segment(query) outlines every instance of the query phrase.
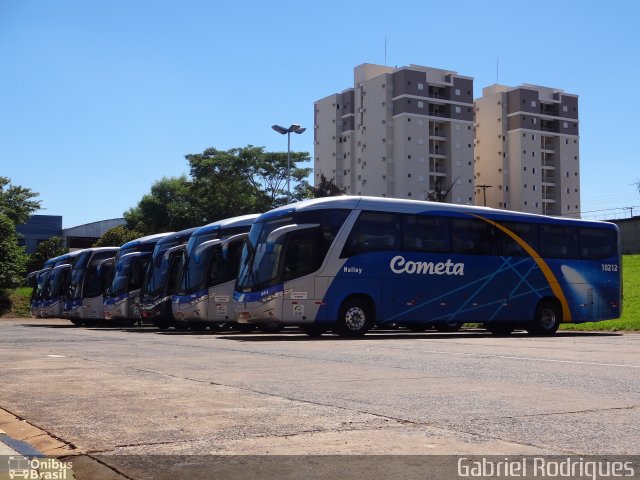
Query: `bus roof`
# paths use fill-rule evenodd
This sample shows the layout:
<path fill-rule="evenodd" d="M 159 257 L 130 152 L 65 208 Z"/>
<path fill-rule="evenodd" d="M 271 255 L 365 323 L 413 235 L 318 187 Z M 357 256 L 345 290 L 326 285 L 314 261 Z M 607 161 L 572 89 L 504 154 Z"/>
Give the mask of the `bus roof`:
<path fill-rule="evenodd" d="M 168 234 L 157 242 L 157 245 L 162 245 L 168 243 L 178 242 L 179 243 L 186 243 L 191 235 L 195 231 L 200 227 L 191 228 Z"/>
<path fill-rule="evenodd" d="M 321 209 L 352 209 L 372 210 L 405 213 L 474 213 L 480 215 L 487 215 L 494 219 L 510 220 L 525 219 L 535 222 L 591 224 L 616 226 L 611 223 L 599 221 L 588 221 L 574 218 L 545 216 L 540 214 L 527 213 L 486 207 L 435 202 L 380 197 L 358 196 L 344 196 L 328 197 L 305 200 L 274 209 L 259 216 L 256 221 L 263 221 L 289 215 L 297 212 Z"/>
<path fill-rule="evenodd" d="M 258 214 L 250 214 L 248 215 L 228 218 L 202 226 L 196 229 L 193 233 L 193 235 L 198 236 L 218 229 L 225 228 L 229 228 L 245 226 L 251 225 L 255 219 L 261 216 Z"/>
<path fill-rule="evenodd" d="M 63 264 L 63 263 L 67 263 L 87 250 L 88 249 L 81 249 L 83 250 L 78 250 L 66 253 L 55 258 L 54 261 L 53 265 L 57 266 Z"/>
<path fill-rule="evenodd" d="M 124 249 L 134 247 L 138 245 L 149 243 L 155 243 L 165 236 L 169 235 L 175 232 L 166 232 L 164 233 L 160 233 L 146 236 L 135 239 L 128 242 L 120 246 L 120 249 Z"/>

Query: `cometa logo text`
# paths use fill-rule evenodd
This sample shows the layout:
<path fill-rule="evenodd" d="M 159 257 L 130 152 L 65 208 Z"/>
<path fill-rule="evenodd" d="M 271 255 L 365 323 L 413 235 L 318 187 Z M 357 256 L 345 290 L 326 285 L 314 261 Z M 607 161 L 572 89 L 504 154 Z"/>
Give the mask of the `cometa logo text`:
<path fill-rule="evenodd" d="M 464 275 L 464 263 L 455 263 L 448 259 L 444 262 L 440 262 L 436 263 L 432 262 L 423 262 L 407 261 L 403 256 L 394 256 L 390 262 L 390 267 L 393 272 L 397 274 L 405 273 L 410 274 L 448 275 Z"/>

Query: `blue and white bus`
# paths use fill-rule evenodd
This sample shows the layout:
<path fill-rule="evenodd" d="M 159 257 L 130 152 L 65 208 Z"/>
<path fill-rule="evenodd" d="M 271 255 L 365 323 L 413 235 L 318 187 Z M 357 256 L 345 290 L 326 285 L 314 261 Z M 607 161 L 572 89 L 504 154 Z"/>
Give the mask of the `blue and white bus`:
<path fill-rule="evenodd" d="M 35 318 L 40 317 L 43 293 L 44 293 L 44 287 L 47 281 L 52 268 L 58 257 L 53 257 L 55 258 L 48 259 L 43 265 L 42 269 L 32 272 L 27 275 L 27 283 L 32 289 L 30 300 L 30 315 Z"/>
<path fill-rule="evenodd" d="M 111 269 L 111 278 L 104 293 L 103 306 L 105 320 L 117 320 L 127 323 L 133 323 L 140 320 L 140 292 L 152 254 L 158 241 L 173 232 L 168 232 L 142 237 L 123 244 L 119 249 Z"/>
<path fill-rule="evenodd" d="M 218 221 L 201 227 L 195 230 L 187 243 L 184 262 L 178 279 L 176 291 L 173 296 L 172 310 L 175 321 L 182 326 L 189 326 L 195 329 L 208 327 L 215 328 L 225 328 L 233 320 L 232 303 L 234 284 L 238 269 L 242 247 L 253 222 L 259 215 L 251 214 Z"/>
<path fill-rule="evenodd" d="M 373 325 L 399 324 L 417 329 L 432 325 L 444 325 L 453 329 L 465 322 L 483 323 L 492 333 L 507 334 L 520 326 L 535 334 L 554 334 L 561 322 L 587 322 L 618 318 L 621 312 L 621 261 L 618 244 L 618 231 L 615 224 L 549 217 L 487 208 L 394 199 L 343 196 L 305 201 L 275 209 L 260 216 L 253 224 L 245 247 L 234 295 L 236 320 L 241 323 L 277 322 L 298 325 L 312 336 L 331 329 L 344 336 L 361 336 Z"/>
<path fill-rule="evenodd" d="M 172 295 L 175 291 L 178 277 L 184 257 L 187 243 L 192 234 L 197 228 L 192 228 L 170 234 L 159 240 L 155 247 L 141 291 L 141 300 L 140 304 L 142 320 L 151 320 L 159 329 L 165 329 L 173 325 L 172 302 Z"/>
<path fill-rule="evenodd" d="M 119 249 L 118 247 L 97 247 L 83 250 L 78 257 L 71 269 L 69 291 L 64 307 L 63 316 L 76 325 L 94 325 L 104 318 L 103 311 L 103 288 L 104 280 L 100 274 L 99 267 L 102 262 L 115 257 Z"/>
<path fill-rule="evenodd" d="M 43 284 L 39 316 L 45 318 L 62 318 L 65 302 L 68 295 L 72 268 L 84 250 L 78 250 L 60 256 L 55 258 L 52 267 Z"/>

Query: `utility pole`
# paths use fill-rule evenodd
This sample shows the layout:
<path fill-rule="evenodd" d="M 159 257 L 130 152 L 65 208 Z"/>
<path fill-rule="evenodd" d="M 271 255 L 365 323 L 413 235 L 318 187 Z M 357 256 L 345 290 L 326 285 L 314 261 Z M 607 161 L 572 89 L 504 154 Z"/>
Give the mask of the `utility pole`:
<path fill-rule="evenodd" d="M 630 207 L 623 207 L 624 210 L 629 210 L 630 212 L 630 218 L 634 217 L 633 216 L 633 211 L 634 207 L 632 206 Z"/>
<path fill-rule="evenodd" d="M 482 185 L 478 185 L 474 188 L 478 189 L 482 189 L 483 191 L 483 204 L 486 208 L 487 205 L 486 200 L 486 189 L 491 188 L 493 187 L 491 185 L 487 185 L 483 184 Z"/>

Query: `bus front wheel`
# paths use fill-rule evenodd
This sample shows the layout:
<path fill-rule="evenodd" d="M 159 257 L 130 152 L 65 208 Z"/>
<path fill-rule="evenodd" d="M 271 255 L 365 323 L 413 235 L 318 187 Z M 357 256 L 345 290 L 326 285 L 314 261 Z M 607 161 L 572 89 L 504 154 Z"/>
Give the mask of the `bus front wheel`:
<path fill-rule="evenodd" d="M 359 337 L 364 335 L 373 324 L 373 315 L 371 307 L 365 300 L 358 298 L 354 298 L 345 301 L 340 310 L 339 318 L 336 326 L 339 335 L 345 337 Z"/>
<path fill-rule="evenodd" d="M 537 307 L 534 320 L 531 324 L 527 326 L 527 332 L 534 335 L 551 335 L 556 332 L 562 320 L 562 314 L 560 309 L 556 303 L 552 301 L 543 301 Z"/>

